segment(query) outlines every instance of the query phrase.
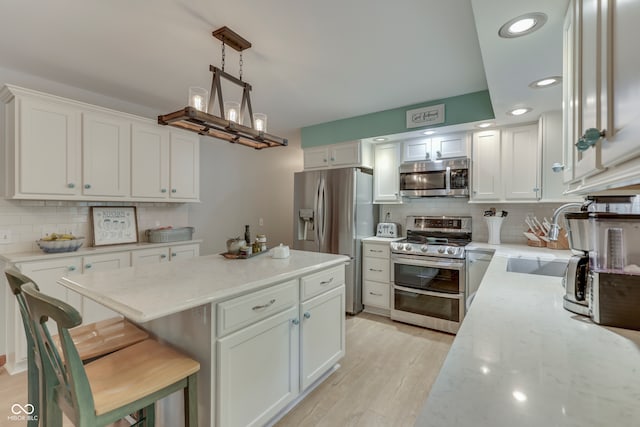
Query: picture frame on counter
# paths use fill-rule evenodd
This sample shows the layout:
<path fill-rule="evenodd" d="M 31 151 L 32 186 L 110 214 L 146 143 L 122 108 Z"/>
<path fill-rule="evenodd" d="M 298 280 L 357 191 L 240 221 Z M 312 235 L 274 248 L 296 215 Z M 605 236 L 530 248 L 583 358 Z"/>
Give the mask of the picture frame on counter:
<path fill-rule="evenodd" d="M 110 206 L 106 207 L 100 206 L 91 207 L 90 214 L 93 246 L 102 246 L 134 243 L 138 243 L 138 230 L 136 206 L 116 207 Z"/>

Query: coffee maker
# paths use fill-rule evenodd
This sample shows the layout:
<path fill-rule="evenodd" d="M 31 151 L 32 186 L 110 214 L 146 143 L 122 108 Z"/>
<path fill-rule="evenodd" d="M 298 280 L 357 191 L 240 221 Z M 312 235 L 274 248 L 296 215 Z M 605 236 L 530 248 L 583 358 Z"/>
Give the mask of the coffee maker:
<path fill-rule="evenodd" d="M 570 259 L 563 280 L 563 285 L 565 288 L 565 294 L 563 298 L 563 307 L 568 310 L 574 313 L 586 316 L 590 316 L 589 305 L 589 252 L 591 249 L 591 231 L 589 219 L 589 212 L 583 211 L 581 212 L 568 212 L 564 214 L 567 228 L 569 245 L 573 255 Z"/>

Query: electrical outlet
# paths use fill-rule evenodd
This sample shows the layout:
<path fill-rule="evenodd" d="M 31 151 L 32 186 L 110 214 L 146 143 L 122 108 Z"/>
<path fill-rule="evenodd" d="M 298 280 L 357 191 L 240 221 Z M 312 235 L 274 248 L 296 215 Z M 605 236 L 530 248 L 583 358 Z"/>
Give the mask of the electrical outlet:
<path fill-rule="evenodd" d="M 263 218 L 259 218 L 259 226 L 263 226 L 264 224 Z"/>
<path fill-rule="evenodd" d="M 11 230 L 5 229 L 4 230 L 0 230 L 0 244 L 6 244 L 11 243 Z"/>

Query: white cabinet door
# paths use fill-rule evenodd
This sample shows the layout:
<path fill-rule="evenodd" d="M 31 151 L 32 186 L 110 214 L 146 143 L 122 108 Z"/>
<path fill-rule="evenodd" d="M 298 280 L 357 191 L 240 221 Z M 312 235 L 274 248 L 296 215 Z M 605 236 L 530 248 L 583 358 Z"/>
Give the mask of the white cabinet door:
<path fill-rule="evenodd" d="M 295 306 L 281 313 L 268 318 L 218 340 L 217 347 L 217 389 L 215 393 L 217 404 L 217 425 L 231 427 L 262 426 L 297 396 L 299 391 L 299 340 L 300 335 L 298 306 Z"/>
<path fill-rule="evenodd" d="M 304 390 L 331 368 L 334 364 L 344 356 L 345 348 L 345 289 L 343 285 L 309 300 L 301 304 L 301 389 Z"/>
<path fill-rule="evenodd" d="M 182 200 L 195 200 L 199 199 L 199 138 L 197 134 L 195 135 L 172 131 L 170 134 L 170 198 Z"/>
<path fill-rule="evenodd" d="M 139 250 L 135 250 L 131 252 L 131 265 L 134 266 L 150 264 L 156 264 L 169 261 L 169 248 L 165 247 L 160 247 L 156 248 L 152 248 Z"/>
<path fill-rule="evenodd" d="M 403 152 L 402 160 L 406 162 L 411 161 L 417 161 L 432 160 L 431 156 L 432 148 L 432 142 L 431 138 L 421 138 L 419 139 L 410 140 L 402 142 Z"/>
<path fill-rule="evenodd" d="M 16 192 L 20 195 L 77 196 L 81 190 L 81 159 L 80 110 L 63 103 L 30 97 L 15 98 L 18 106 L 15 122 L 18 130 L 15 149 L 16 167 Z"/>
<path fill-rule="evenodd" d="M 131 266 L 131 258 L 129 250 L 124 252 L 120 252 L 92 255 L 83 257 L 82 262 L 83 272 L 106 271 L 111 271 Z M 90 323 L 118 316 L 119 314 L 96 302 L 84 296 L 82 309 L 83 323 Z"/>
<path fill-rule="evenodd" d="M 172 246 L 170 249 L 170 260 L 175 261 L 187 259 L 199 256 L 199 244 L 192 244 L 190 245 Z"/>
<path fill-rule="evenodd" d="M 89 196 L 124 197 L 129 195 L 131 171 L 130 160 L 131 125 L 130 121 L 116 116 L 100 112 L 84 111 L 82 115 L 82 128 L 83 176 L 82 195 Z"/>
<path fill-rule="evenodd" d="M 431 157 L 436 160 L 459 157 L 468 157 L 467 140 L 466 133 L 459 133 L 457 134 L 443 135 L 432 138 L 432 152 Z"/>
<path fill-rule="evenodd" d="M 504 183 L 505 199 L 512 200 L 537 200 L 540 196 L 540 167 L 541 153 L 538 135 L 538 124 L 505 129 L 502 142 L 503 148 L 502 173 Z"/>
<path fill-rule="evenodd" d="M 374 188 L 373 203 L 398 203 L 402 201 L 399 191 L 399 174 L 400 152 L 400 145 L 396 143 L 391 144 L 383 144 L 375 146 L 374 151 L 375 166 L 373 176 Z"/>
<path fill-rule="evenodd" d="M 472 295 L 476 293 L 493 256 L 492 254 L 481 252 L 468 251 L 466 254 L 466 279 L 467 277 L 466 290 L 467 300 L 469 300 Z"/>
<path fill-rule="evenodd" d="M 640 155 L 640 145 L 638 141 L 640 134 L 640 50 L 637 45 L 637 39 L 631 35 L 636 33 L 637 24 L 640 17 L 640 3 L 636 1 L 616 1 L 608 2 L 601 0 L 601 16 L 607 16 L 607 21 L 601 21 L 603 29 L 603 39 L 602 60 L 605 66 L 600 68 L 603 72 L 610 71 L 606 78 L 601 79 L 606 95 L 607 104 L 602 106 L 604 112 L 609 114 L 601 122 L 602 128 L 606 128 L 606 136 L 602 143 L 602 162 L 604 166 L 614 165 L 632 157 Z M 608 5 L 613 6 L 607 10 Z"/>
<path fill-rule="evenodd" d="M 337 167 L 358 166 L 361 165 L 361 143 L 358 141 L 348 143 L 332 145 L 330 148 L 330 156 L 329 160 L 332 167 Z"/>
<path fill-rule="evenodd" d="M 304 162 L 304 170 L 323 169 L 329 167 L 329 151 L 327 147 L 321 147 L 319 148 L 308 148 L 303 150 Z"/>
<path fill-rule="evenodd" d="M 562 148 L 562 163 L 564 167 L 562 173 L 563 183 L 567 184 L 574 181 L 574 156 L 576 152 L 574 145 L 578 138 L 577 119 L 578 104 L 577 103 L 577 52 L 576 17 L 576 5 L 575 0 L 571 0 L 569 4 L 564 20 L 563 33 L 563 125 Z"/>
<path fill-rule="evenodd" d="M 131 197 L 139 199 L 148 199 L 169 198 L 169 171 L 170 167 L 169 152 L 169 130 L 161 126 L 138 123 L 133 123 L 132 128 L 131 157 Z"/>
<path fill-rule="evenodd" d="M 501 143 L 499 130 L 492 130 L 488 131 L 474 132 L 472 144 L 472 199 L 477 200 L 497 200 L 502 198 L 503 192 L 501 177 Z"/>

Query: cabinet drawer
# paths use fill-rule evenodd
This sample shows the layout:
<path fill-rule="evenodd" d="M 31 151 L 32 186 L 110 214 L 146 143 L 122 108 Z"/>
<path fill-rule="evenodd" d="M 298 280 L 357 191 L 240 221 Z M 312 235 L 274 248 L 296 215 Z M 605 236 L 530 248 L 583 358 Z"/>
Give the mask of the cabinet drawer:
<path fill-rule="evenodd" d="M 363 284 L 363 304 L 367 306 L 373 306 L 388 309 L 390 308 L 390 284 L 367 281 L 365 280 Z"/>
<path fill-rule="evenodd" d="M 217 310 L 218 336 L 220 337 L 249 325 L 260 320 L 298 304 L 298 280 L 292 280 L 251 294 L 239 297 L 218 304 Z"/>
<path fill-rule="evenodd" d="M 382 282 L 389 282 L 390 278 L 390 260 L 388 259 L 375 258 L 365 257 L 363 260 L 363 276 L 365 280 L 370 280 Z"/>
<path fill-rule="evenodd" d="M 345 283 L 345 269 L 343 265 L 317 273 L 301 278 L 301 292 L 303 301 L 314 296 Z"/>
<path fill-rule="evenodd" d="M 380 245 L 376 244 L 364 244 L 363 252 L 363 256 L 366 257 L 384 258 L 388 260 L 390 257 L 390 248 L 389 244 Z"/>

